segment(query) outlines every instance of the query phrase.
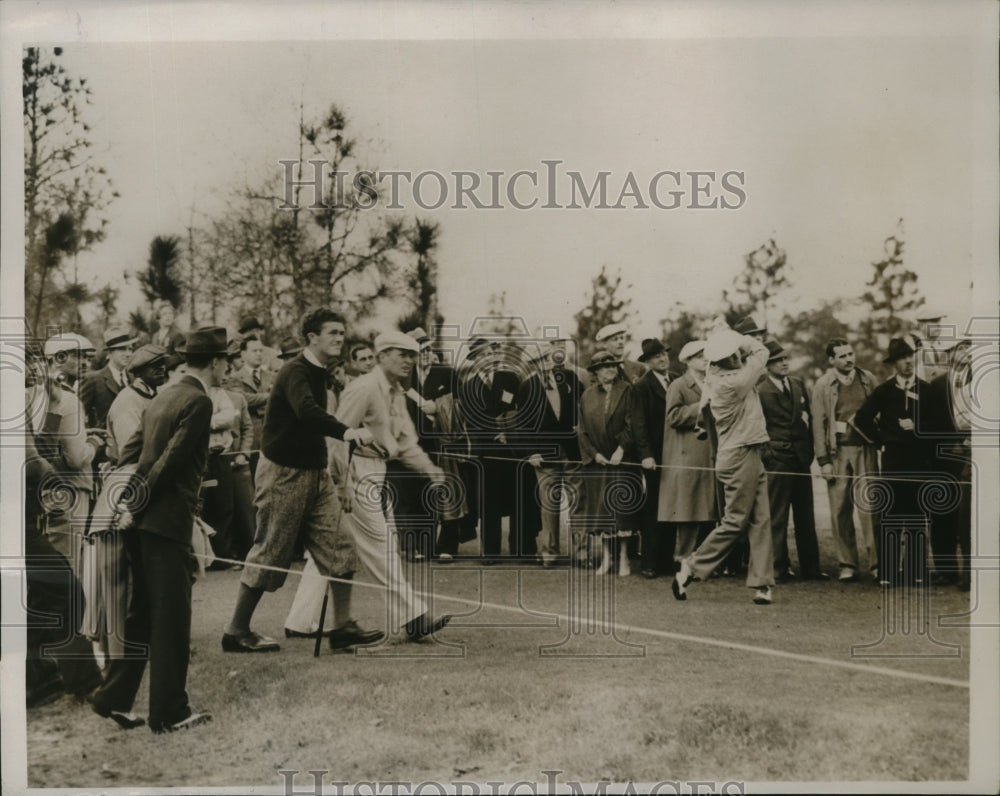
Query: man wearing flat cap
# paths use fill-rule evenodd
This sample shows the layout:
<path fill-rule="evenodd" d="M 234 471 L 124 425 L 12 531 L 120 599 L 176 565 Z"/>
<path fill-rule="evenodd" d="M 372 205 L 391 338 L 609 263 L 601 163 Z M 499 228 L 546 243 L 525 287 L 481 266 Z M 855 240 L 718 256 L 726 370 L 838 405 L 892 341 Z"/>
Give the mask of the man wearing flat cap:
<path fill-rule="evenodd" d="M 924 585 L 927 577 L 926 509 L 921 506 L 920 488 L 934 470 L 934 439 L 923 434 L 917 424 L 930 385 L 915 376 L 915 359 L 922 342 L 912 334 L 890 339 L 885 363 L 893 366 L 896 374 L 876 388 L 857 411 L 853 424 L 865 439 L 881 449 L 881 479 L 891 497 L 880 516 L 879 541 L 879 582 L 885 589 L 904 585 Z M 905 561 L 900 560 L 905 548 Z"/>
<path fill-rule="evenodd" d="M 168 353 L 163 347 L 153 344 L 143 345 L 133 353 L 126 369 L 127 385 L 118 392 L 108 411 L 107 420 L 108 439 L 107 456 L 113 464 L 117 463 L 119 453 L 140 425 L 144 412 L 166 379 L 165 367 Z"/>
<path fill-rule="evenodd" d="M 625 359 L 626 340 L 628 335 L 628 330 L 625 324 L 619 323 L 607 324 L 599 329 L 595 336 L 596 349 L 610 352 L 621 361 L 620 370 L 627 384 L 634 384 L 647 372 L 647 367 L 641 362 Z"/>
<path fill-rule="evenodd" d="M 683 560 L 672 584 L 673 595 L 679 600 L 685 600 L 687 587 L 695 579 L 704 580 L 722 563 L 735 543 L 744 536 L 748 537 L 750 553 L 746 585 L 754 590 L 753 603 L 767 606 L 772 602 L 771 587 L 774 583 L 772 543 L 766 473 L 761 458 L 762 447 L 769 441 L 765 420 L 756 386 L 766 372 L 769 350 L 756 338 L 723 329 L 709 334 L 703 354 L 710 364 L 704 385 L 703 399 L 709 402 L 718 434 L 716 473 L 725 490 L 724 514 L 719 524 L 693 553 Z"/>
<path fill-rule="evenodd" d="M 814 456 L 811 412 L 809 395 L 803 380 L 789 374 L 789 354 L 777 341 L 769 340 L 766 344 L 769 354 L 767 365 L 768 376 L 757 386 L 770 440 L 765 449 L 764 463 L 768 470 L 768 493 L 770 506 L 775 577 L 778 582 L 794 579 L 787 539 L 789 513 L 793 514 L 796 546 L 801 577 L 806 580 L 824 580 L 827 576 L 820 571 L 819 550 L 815 527 L 812 481 L 810 469 Z"/>
<path fill-rule="evenodd" d="M 390 532 L 386 514 L 392 511 L 392 506 L 383 509 L 381 500 L 371 496 L 384 490 L 387 461 L 398 461 L 409 470 L 425 475 L 436 484 L 444 480 L 443 473 L 419 446 L 417 433 L 406 407 L 406 389 L 420 350 L 418 342 L 402 332 L 387 332 L 377 336 L 374 343 L 377 364 L 373 371 L 352 381 L 342 393 L 338 413 L 345 423 L 361 426 L 369 432 L 371 444 L 361 444 L 352 453 L 343 446 L 337 459 L 342 478 L 345 508 L 344 523 L 351 532 L 359 554 L 376 581 L 387 588 L 387 612 L 390 626 L 404 630 L 409 640 L 418 640 L 444 627 L 450 619 L 448 615 L 433 619 L 424 600 L 416 595 L 402 570 L 396 536 Z"/>
<path fill-rule="evenodd" d="M 658 520 L 660 476 L 658 468 L 662 463 L 667 389 L 671 379 L 668 369 L 670 365 L 670 348 L 658 339 L 644 339 L 641 345 L 642 353 L 637 359 L 650 370 L 636 382 L 632 390 L 631 419 L 633 436 L 645 477 L 646 491 L 641 520 L 641 568 L 643 577 L 650 578 L 673 573 L 674 527 Z"/>
<path fill-rule="evenodd" d="M 105 428 L 109 409 L 117 394 L 127 386 L 126 367 L 137 339 L 130 336 L 127 330 L 119 328 L 111 328 L 104 334 L 104 350 L 107 355 L 107 364 L 98 370 L 89 372 L 83 379 L 79 393 L 86 413 L 88 428 Z"/>
<path fill-rule="evenodd" d="M 265 653 L 279 650 L 279 642 L 251 630 L 252 617 L 263 594 L 281 588 L 294 557 L 297 539 L 301 538 L 321 574 L 332 577 L 335 629 L 328 639 L 332 649 L 343 649 L 356 644 L 370 644 L 384 636 L 380 631 L 363 631 L 350 616 L 351 580 L 359 562 L 353 541 L 338 520 L 337 497 L 328 468 L 328 451 L 324 437 L 367 443 L 373 438 L 368 430 L 349 427 L 327 412 L 327 366 L 340 355 L 345 335 L 345 318 L 330 309 L 322 308 L 310 312 L 301 322 L 306 348 L 280 368 L 267 403 L 262 433 L 262 451 L 256 470 L 255 498 L 257 521 L 254 543 L 246 558 L 234 612 L 222 638 L 222 650 L 233 653 Z"/>
<path fill-rule="evenodd" d="M 129 489 L 118 508 L 120 530 L 135 528 L 124 535 L 131 568 L 132 596 L 125 628 L 125 646 L 144 648 L 144 652 L 110 660 L 106 682 L 90 697 L 94 711 L 128 729 L 144 722 L 131 713 L 148 659 L 150 664 L 148 727 L 157 734 L 199 726 L 212 718 L 210 714 L 193 711 L 189 704 L 186 686 L 190 649 L 192 572 L 197 568 L 192 549 L 194 519 L 203 473 L 207 460 L 212 411 L 209 390 L 223 380 L 227 367 L 227 335 L 223 327 L 206 327 L 187 334 L 185 352 L 187 371 L 177 384 L 154 397 L 145 410 L 141 424 L 120 453 L 120 465 L 136 464 Z"/>

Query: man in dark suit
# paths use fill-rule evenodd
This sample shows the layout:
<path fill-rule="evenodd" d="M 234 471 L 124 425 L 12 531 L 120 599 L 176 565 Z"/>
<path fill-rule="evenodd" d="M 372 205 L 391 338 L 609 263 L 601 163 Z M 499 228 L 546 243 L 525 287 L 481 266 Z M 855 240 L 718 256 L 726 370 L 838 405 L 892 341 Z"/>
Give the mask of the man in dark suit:
<path fill-rule="evenodd" d="M 892 588 L 903 585 L 925 585 L 927 572 L 926 530 L 927 510 L 919 490 L 934 470 L 934 439 L 917 426 L 922 406 L 926 405 L 928 383 L 915 376 L 915 356 L 922 343 L 911 334 L 890 340 L 885 364 L 892 364 L 895 375 L 876 387 L 855 414 L 854 427 L 868 441 L 882 448 L 881 474 L 885 488 L 892 495 L 881 514 L 879 533 L 879 578 L 881 587 Z"/>
<path fill-rule="evenodd" d="M 634 384 L 632 395 L 631 421 L 642 468 L 646 471 L 646 494 L 641 517 L 641 536 L 642 576 L 651 579 L 660 574 L 673 574 L 672 554 L 675 544 L 675 528 L 667 522 L 658 522 L 660 474 L 657 468 L 662 462 L 666 407 L 666 390 L 670 380 L 668 370 L 670 362 L 669 349 L 659 339 L 644 339 L 642 343 L 642 353 L 637 360 L 651 369 Z"/>
<path fill-rule="evenodd" d="M 86 420 L 88 428 L 105 428 L 110 407 L 118 393 L 128 384 L 126 371 L 136 339 L 131 338 L 127 330 L 118 328 L 108 329 L 104 336 L 104 350 L 107 356 L 107 362 L 104 367 L 86 374 L 81 384 L 79 393 L 86 415 Z"/>
<path fill-rule="evenodd" d="M 539 530 L 544 534 L 540 555 L 544 566 L 551 567 L 562 553 L 560 546 L 560 508 L 559 495 L 579 492 L 578 462 L 580 455 L 576 433 L 580 396 L 584 387 L 572 369 L 553 370 L 553 347 L 544 341 L 528 353 L 537 371 L 520 385 L 516 400 L 517 412 L 514 424 L 514 442 L 533 469 L 535 478 L 522 481 L 522 500 L 525 510 L 522 519 L 524 535 L 533 539 Z M 539 500 L 536 507 L 534 499 L 535 491 L 532 481 L 536 481 Z"/>
<path fill-rule="evenodd" d="M 130 566 L 133 591 L 125 628 L 126 656 L 111 660 L 106 681 L 89 698 L 95 711 L 129 729 L 144 722 L 130 713 L 148 660 L 150 664 L 149 729 L 157 733 L 186 729 L 209 721 L 212 715 L 193 711 L 189 706 L 186 685 L 190 646 L 192 576 L 197 566 L 192 553 L 192 531 L 202 476 L 206 464 L 213 406 L 207 392 L 222 381 L 227 367 L 225 328 L 207 327 L 188 334 L 186 341 L 187 372 L 175 386 L 162 390 L 148 405 L 140 427 L 121 452 L 120 465 L 136 464 L 128 500 L 119 505 L 118 527 L 124 531 Z"/>
<path fill-rule="evenodd" d="M 770 339 L 766 344 L 769 354 L 767 365 L 768 376 L 761 381 L 758 391 L 770 441 L 765 448 L 764 463 L 767 470 L 768 494 L 770 507 L 775 579 L 779 583 L 796 577 L 790 565 L 787 537 L 789 512 L 793 512 L 796 544 L 802 579 L 821 580 L 828 578 L 820 569 L 818 540 L 816 535 L 810 467 L 814 457 L 810 397 L 802 380 L 789 375 L 789 356 L 779 343 Z"/>
<path fill-rule="evenodd" d="M 502 355 L 500 343 L 476 337 L 470 344 L 469 356 L 470 364 L 466 377 L 459 382 L 458 389 L 463 421 L 469 436 L 473 454 L 480 456 L 480 486 L 481 522 L 484 564 L 495 564 L 501 553 L 501 525 L 503 516 L 510 516 L 512 527 L 516 522 L 513 509 L 517 468 L 513 462 L 500 460 L 514 455 L 506 437 L 507 424 L 514 409 L 520 381 L 516 373 L 501 367 Z M 516 540 L 519 534 L 513 526 L 510 530 L 511 539 Z M 521 551 L 511 549 L 511 555 L 521 555 Z"/>

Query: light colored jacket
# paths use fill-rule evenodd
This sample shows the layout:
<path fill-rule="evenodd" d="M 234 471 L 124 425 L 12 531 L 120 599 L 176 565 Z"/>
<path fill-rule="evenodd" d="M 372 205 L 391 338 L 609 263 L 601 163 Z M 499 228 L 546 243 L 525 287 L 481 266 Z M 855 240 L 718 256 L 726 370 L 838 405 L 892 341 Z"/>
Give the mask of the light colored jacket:
<path fill-rule="evenodd" d="M 837 451 L 836 428 L 836 406 L 839 394 L 840 382 L 835 371 L 832 367 L 818 379 L 812 391 L 811 408 L 813 419 L 813 431 L 816 460 L 821 466 L 831 463 Z M 863 388 L 867 399 L 877 385 L 876 377 L 870 371 L 860 368 L 855 368 L 856 376 Z"/>
<path fill-rule="evenodd" d="M 731 371 L 713 364 L 709 366 L 703 388 L 703 395 L 707 395 L 719 438 L 718 452 L 770 441 L 756 386 L 766 371 L 766 365 L 769 355 L 768 349 L 756 339 L 744 335 L 744 349 L 748 355 L 742 367 Z"/>
<path fill-rule="evenodd" d="M 371 432 L 378 447 L 368 446 L 357 449 L 355 455 L 398 460 L 410 469 L 430 475 L 437 474 L 439 470 L 419 445 L 417 433 L 405 404 L 406 398 L 403 390 L 390 384 L 381 367 L 376 367 L 373 371 L 354 379 L 342 392 L 337 414 L 338 419 L 350 427 L 364 426 Z M 339 466 L 335 469 L 341 472 L 346 470 L 347 445 L 342 443 Z"/>

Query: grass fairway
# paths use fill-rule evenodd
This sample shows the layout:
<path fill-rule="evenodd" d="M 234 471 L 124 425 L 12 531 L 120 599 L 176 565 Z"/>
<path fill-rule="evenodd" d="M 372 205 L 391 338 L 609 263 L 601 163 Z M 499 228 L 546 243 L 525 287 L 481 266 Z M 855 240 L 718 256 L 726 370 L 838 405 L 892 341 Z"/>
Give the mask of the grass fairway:
<path fill-rule="evenodd" d="M 189 689 L 193 706 L 213 712 L 214 722 L 186 733 L 155 737 L 144 728 L 126 732 L 68 699 L 28 713 L 28 782 L 34 787 L 215 786 L 282 786 L 281 769 L 327 769 L 326 781 L 545 781 L 544 770 L 558 770 L 560 782 L 609 780 L 886 781 L 964 780 L 968 777 L 969 690 L 952 685 L 891 676 L 894 671 L 966 682 L 968 678 L 968 630 L 933 627 L 937 614 L 960 613 L 969 596 L 949 588 L 923 591 L 935 641 L 914 632 L 889 639 L 873 651 L 922 654 L 947 651 L 934 642 L 960 644 L 960 658 L 852 658 L 851 647 L 881 639 L 884 609 L 902 616 L 905 605 L 885 605 L 874 583 L 796 583 L 776 588 L 773 606 L 754 606 L 741 581 L 718 579 L 694 585 L 685 604 L 672 600 L 668 579 L 613 578 L 617 638 L 640 647 L 620 645 L 604 632 L 567 639 L 566 623 L 554 617 L 570 610 L 568 570 L 434 567 L 435 612 L 465 612 L 433 642 L 416 645 L 390 640 L 373 655 L 330 654 L 312 658 L 312 640 L 283 640 L 281 653 L 260 656 L 223 654 L 218 641 L 235 599 L 238 573 L 212 573 L 196 585 Z M 264 598 L 255 619 L 256 629 L 279 637 L 296 582 L 292 577 L 285 589 Z M 380 592 L 356 587 L 353 614 L 366 628 L 386 625 Z M 712 639 L 756 648 L 731 650 L 685 637 Z M 478 611 L 444 596 L 491 604 Z M 297 788 L 310 790 L 312 779 L 302 773 Z M 146 690 L 142 690 L 136 710 L 146 713 Z M 803 657 L 777 657 L 766 650 L 780 651 Z"/>

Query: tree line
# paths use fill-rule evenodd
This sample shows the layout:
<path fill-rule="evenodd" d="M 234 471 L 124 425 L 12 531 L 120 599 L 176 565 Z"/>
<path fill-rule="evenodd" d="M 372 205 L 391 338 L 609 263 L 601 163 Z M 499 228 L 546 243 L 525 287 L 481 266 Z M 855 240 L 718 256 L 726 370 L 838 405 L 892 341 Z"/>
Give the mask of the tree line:
<path fill-rule="evenodd" d="M 127 322 L 138 332 L 154 332 L 154 305 L 167 301 L 193 325 L 243 315 L 256 315 L 277 337 L 295 333 L 299 317 L 318 302 L 339 308 L 357 329 L 387 304 L 397 310 L 400 329 L 433 329 L 443 322 L 437 301 L 439 224 L 422 218 L 405 219 L 360 209 L 354 181 L 326 181 L 318 210 L 302 206 L 303 164 L 322 159 L 332 171 L 349 174 L 372 170 L 342 108 L 334 103 L 313 119 L 300 104 L 296 143 L 298 158 L 292 210 L 281 209 L 286 189 L 278 175 L 232 190 L 224 210 L 206 218 L 192 210 L 188 228 L 156 236 L 150 243 L 146 263 L 125 273 L 140 289 L 147 305 L 131 314 Z M 107 207 L 120 197 L 94 149 L 86 110 L 94 100 L 86 78 L 72 76 L 60 61 L 61 49 L 28 47 L 22 59 L 25 145 L 25 308 L 29 330 L 40 337 L 52 326 L 94 332 L 94 337 L 118 318 L 119 287 L 111 281 L 97 286 L 82 283 L 76 268 L 77 256 L 98 246 L 107 237 Z M 816 372 L 826 368 L 825 343 L 832 336 L 845 336 L 855 344 L 861 362 L 879 362 L 888 337 L 909 327 L 913 312 L 923 304 L 915 274 L 904 265 L 904 239 L 901 220 L 857 299 L 830 298 L 812 307 L 778 313 L 793 284 L 786 251 L 772 238 L 745 254 L 743 267 L 714 310 L 698 313 L 677 301 L 658 322 L 664 339 L 676 352 L 721 313 L 729 322 L 750 314 L 791 347 L 802 368 Z M 574 318 L 582 362 L 590 358 L 595 331 L 607 323 L 626 322 L 634 317 L 628 283 L 621 270 L 602 265 Z M 501 293 L 492 296 L 483 332 L 519 335 L 527 333 Z M 851 326 L 841 320 L 854 304 L 864 309 L 861 321 Z M 95 316 L 86 322 L 81 311 L 86 308 Z"/>

